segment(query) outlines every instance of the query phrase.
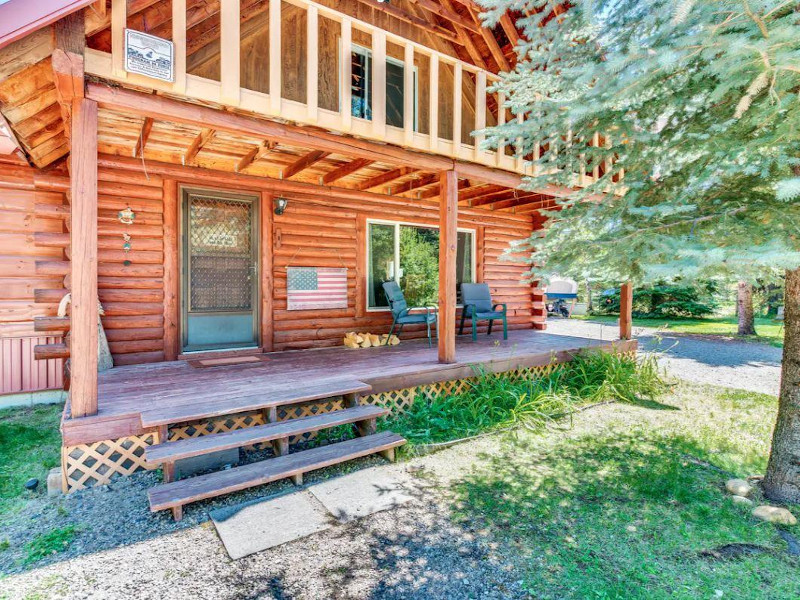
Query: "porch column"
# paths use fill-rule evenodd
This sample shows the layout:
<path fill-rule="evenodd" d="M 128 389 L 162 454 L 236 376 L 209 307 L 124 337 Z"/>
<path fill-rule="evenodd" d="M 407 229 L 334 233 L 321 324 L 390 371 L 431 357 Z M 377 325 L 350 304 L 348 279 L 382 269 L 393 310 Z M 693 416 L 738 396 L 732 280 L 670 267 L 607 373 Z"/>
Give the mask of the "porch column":
<path fill-rule="evenodd" d="M 632 336 L 632 283 L 629 281 L 622 284 L 620 291 L 620 311 L 619 324 L 620 332 L 619 336 L 621 340 L 630 340 Z"/>
<path fill-rule="evenodd" d="M 458 178 L 454 169 L 440 172 L 440 201 L 439 286 L 438 358 L 440 363 L 454 363 L 456 359 L 455 337 L 456 309 L 456 284 L 457 225 L 458 209 Z"/>
<path fill-rule="evenodd" d="M 71 144 L 70 164 L 71 186 L 70 243 L 71 247 L 70 268 L 71 311 L 70 316 L 70 354 L 71 374 L 70 397 L 71 417 L 79 417 L 97 414 L 98 313 L 97 276 L 97 227 L 98 209 L 97 186 L 97 102 L 83 98 L 75 98 L 72 103 Z"/>

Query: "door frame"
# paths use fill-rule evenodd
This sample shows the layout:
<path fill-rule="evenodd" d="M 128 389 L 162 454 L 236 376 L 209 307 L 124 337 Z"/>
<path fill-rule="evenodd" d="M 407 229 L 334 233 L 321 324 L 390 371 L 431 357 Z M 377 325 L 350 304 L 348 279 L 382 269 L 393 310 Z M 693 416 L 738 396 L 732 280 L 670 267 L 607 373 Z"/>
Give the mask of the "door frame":
<path fill-rule="evenodd" d="M 178 267 L 179 275 L 178 290 L 179 328 L 178 345 L 179 355 L 191 356 L 204 354 L 259 351 L 262 347 L 261 307 L 262 303 L 262 251 L 261 244 L 262 198 L 258 192 L 234 192 L 223 189 L 200 187 L 188 185 L 179 185 L 178 220 Z M 244 346 L 238 345 L 229 347 L 211 348 L 192 350 L 186 350 L 186 344 L 188 332 L 187 319 L 189 311 L 188 298 L 189 267 L 187 258 L 188 252 L 188 200 L 191 195 L 201 195 L 214 198 L 244 201 L 251 203 L 251 251 L 254 263 L 252 298 L 253 330 L 253 343 Z"/>

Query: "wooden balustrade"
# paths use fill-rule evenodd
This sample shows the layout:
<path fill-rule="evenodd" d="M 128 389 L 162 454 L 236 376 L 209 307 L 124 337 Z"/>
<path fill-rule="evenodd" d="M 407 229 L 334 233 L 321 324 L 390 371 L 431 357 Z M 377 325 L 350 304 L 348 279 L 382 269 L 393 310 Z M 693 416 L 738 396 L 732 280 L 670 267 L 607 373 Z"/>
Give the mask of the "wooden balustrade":
<path fill-rule="evenodd" d="M 269 72 L 266 93 L 245 88 L 240 80 L 241 6 L 239 0 L 220 0 L 220 80 L 216 81 L 187 73 L 186 0 L 172 0 L 172 40 L 175 47 L 174 82 L 165 82 L 124 72 L 124 29 L 126 22 L 126 0 L 111 0 L 112 54 L 87 49 L 87 73 L 140 86 L 302 123 L 313 124 L 329 130 L 347 133 L 525 174 L 539 175 L 543 170 L 529 161 L 539 159 L 541 148 L 537 143 L 528 156 L 523 155 L 521 139 L 509 140 L 490 152 L 482 149 L 483 135 L 477 135 L 467 143 L 462 142 L 462 122 L 472 122 L 476 131 L 508 120 L 504 94 L 490 90 L 498 76 L 474 65 L 309 0 L 274 0 L 269 3 Z M 281 34 L 283 1 L 306 11 L 305 74 L 305 96 L 302 102 L 282 97 L 285 42 Z M 371 37 L 372 60 L 372 112 L 370 120 L 352 116 L 352 59 L 346 49 L 354 47 L 354 37 L 365 34 Z M 338 110 L 324 109 L 320 97 L 320 43 L 323 21 L 339 24 L 340 32 Z M 400 128 L 387 123 L 387 45 L 402 48 L 402 58 L 392 57 L 403 64 L 403 122 Z M 415 100 L 420 103 L 425 95 L 415 88 L 416 69 L 424 64 L 429 72 L 426 83 L 418 78 L 417 87 L 428 86 L 427 124 L 415 117 Z M 576 166 L 575 185 L 587 186 L 601 176 L 600 164 Z M 452 107 L 445 116 L 440 111 L 440 97 L 452 91 Z M 587 145 L 609 144 L 608 137 L 595 134 Z M 514 146 L 514 153 L 506 153 L 507 144 Z M 520 123 L 524 122 L 524 114 L 514 116 Z M 611 168 L 611 161 L 602 166 L 604 172 Z M 439 131 L 448 131 L 446 138 L 439 138 Z"/>

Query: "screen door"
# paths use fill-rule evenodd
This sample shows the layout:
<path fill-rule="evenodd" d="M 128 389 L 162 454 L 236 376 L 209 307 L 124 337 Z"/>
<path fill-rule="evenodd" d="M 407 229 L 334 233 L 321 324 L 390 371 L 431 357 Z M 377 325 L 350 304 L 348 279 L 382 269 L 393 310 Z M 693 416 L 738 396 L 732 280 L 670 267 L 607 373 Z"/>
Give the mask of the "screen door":
<path fill-rule="evenodd" d="M 183 255 L 182 259 L 183 287 L 182 301 L 183 313 L 183 351 L 192 351 L 241 348 L 258 346 L 258 227 L 258 205 L 257 198 L 205 191 L 183 190 Z"/>

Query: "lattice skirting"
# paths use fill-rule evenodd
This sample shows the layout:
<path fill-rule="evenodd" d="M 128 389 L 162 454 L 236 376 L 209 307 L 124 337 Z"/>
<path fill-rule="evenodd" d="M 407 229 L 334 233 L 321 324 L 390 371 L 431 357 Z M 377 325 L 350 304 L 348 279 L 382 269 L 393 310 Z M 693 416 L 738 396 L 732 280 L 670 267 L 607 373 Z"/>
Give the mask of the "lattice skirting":
<path fill-rule="evenodd" d="M 161 442 L 156 431 L 149 433 L 93 443 L 62 447 L 62 460 L 63 488 L 66 493 L 95 485 L 107 484 L 115 475 L 129 475 L 137 471 L 157 468 L 144 461 L 144 448 Z M 363 398 L 361 403 L 369 403 L 385 406 L 395 413 L 407 410 L 417 398 L 431 399 L 440 396 L 462 393 L 475 381 L 475 377 L 463 379 L 438 382 L 415 387 L 372 394 Z M 249 412 L 241 414 L 171 427 L 168 435 L 171 441 L 236 430 L 266 423 L 262 412 Z M 343 408 L 342 398 L 334 398 L 319 402 L 312 402 L 278 408 L 279 421 L 329 412 Z M 496 377 L 507 377 L 513 380 L 541 377 L 562 366 L 552 362 L 548 365 L 526 368 L 490 375 Z M 290 444 L 309 440 L 316 436 L 316 432 L 290 438 Z"/>

